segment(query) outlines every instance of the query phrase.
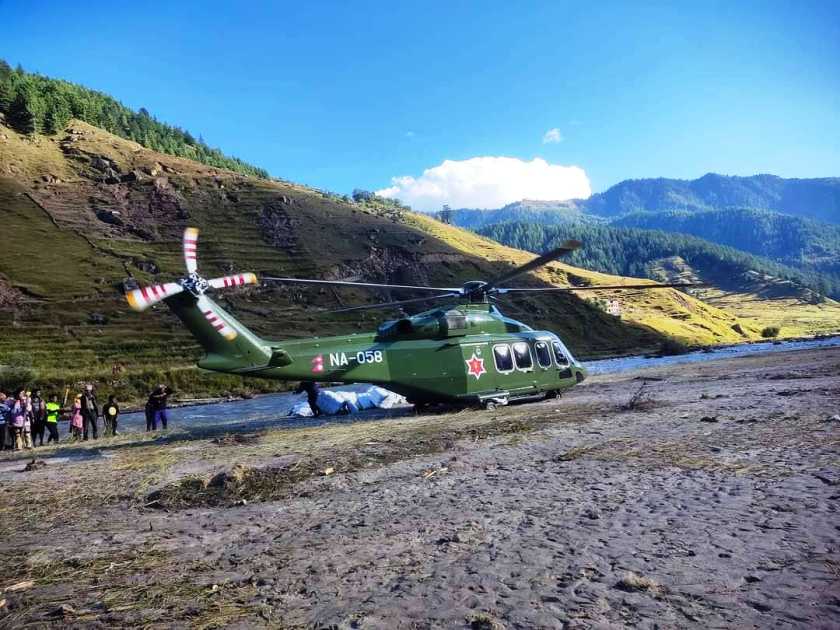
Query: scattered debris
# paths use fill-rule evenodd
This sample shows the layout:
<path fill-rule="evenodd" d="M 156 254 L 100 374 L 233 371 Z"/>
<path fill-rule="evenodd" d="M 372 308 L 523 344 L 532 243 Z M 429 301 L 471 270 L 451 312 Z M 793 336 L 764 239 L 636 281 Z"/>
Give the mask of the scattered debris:
<path fill-rule="evenodd" d="M 438 474 L 442 474 L 448 472 L 449 468 L 445 466 L 437 469 L 431 469 L 424 471 L 423 475 L 424 479 L 429 479 L 434 476 Z"/>
<path fill-rule="evenodd" d="M 700 422 L 711 423 L 715 423 L 719 422 L 717 416 L 704 416 L 700 418 Z"/>
<path fill-rule="evenodd" d="M 328 467 L 322 471 L 322 476 L 327 476 L 331 475 L 335 472 L 335 468 L 333 467 Z"/>
<path fill-rule="evenodd" d="M 56 617 L 61 617 L 76 616 L 76 610 L 70 605 L 65 603 L 60 605 L 53 610 L 51 616 Z"/>
<path fill-rule="evenodd" d="M 48 465 L 44 460 L 40 460 L 33 458 L 29 463 L 28 462 L 22 472 L 28 472 L 44 468 Z"/>
<path fill-rule="evenodd" d="M 19 591 L 26 590 L 34 586 L 35 582 L 32 580 L 25 580 L 11 585 L 5 588 L 2 592 L 15 592 Z"/>
<path fill-rule="evenodd" d="M 836 422 L 840 423 L 840 414 L 836 414 L 831 416 L 824 419 L 823 422 Z"/>

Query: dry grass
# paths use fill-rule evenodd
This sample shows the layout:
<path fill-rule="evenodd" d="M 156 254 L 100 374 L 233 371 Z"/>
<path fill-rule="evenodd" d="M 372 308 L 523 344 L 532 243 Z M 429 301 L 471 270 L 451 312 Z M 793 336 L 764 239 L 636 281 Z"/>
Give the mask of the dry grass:
<path fill-rule="evenodd" d="M 665 590 L 663 586 L 651 578 L 647 577 L 628 571 L 622 577 L 618 582 L 617 587 L 628 592 L 646 592 L 655 595 L 661 595 Z"/>

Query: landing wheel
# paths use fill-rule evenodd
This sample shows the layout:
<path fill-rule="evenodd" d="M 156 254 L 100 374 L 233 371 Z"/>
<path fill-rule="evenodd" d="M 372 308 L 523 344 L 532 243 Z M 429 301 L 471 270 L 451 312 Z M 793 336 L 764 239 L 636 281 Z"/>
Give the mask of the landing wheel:
<path fill-rule="evenodd" d="M 425 402 L 413 402 L 414 409 L 416 413 L 423 413 L 429 410 L 430 404 Z"/>
<path fill-rule="evenodd" d="M 484 409 L 490 411 L 496 410 L 497 404 L 495 401 L 489 400 L 484 403 Z"/>

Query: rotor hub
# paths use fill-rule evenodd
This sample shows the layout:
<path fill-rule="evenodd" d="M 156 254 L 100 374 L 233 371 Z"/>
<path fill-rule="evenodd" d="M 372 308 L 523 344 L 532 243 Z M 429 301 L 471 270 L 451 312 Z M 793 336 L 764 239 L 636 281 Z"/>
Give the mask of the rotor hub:
<path fill-rule="evenodd" d="M 196 297 L 203 295 L 210 287 L 208 281 L 202 277 L 197 272 L 193 272 L 181 279 L 180 283 L 182 287 Z"/>

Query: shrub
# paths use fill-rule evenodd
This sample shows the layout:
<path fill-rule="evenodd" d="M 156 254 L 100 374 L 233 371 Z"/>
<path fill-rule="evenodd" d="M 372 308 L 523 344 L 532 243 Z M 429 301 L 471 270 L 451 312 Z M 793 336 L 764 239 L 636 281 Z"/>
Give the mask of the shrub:
<path fill-rule="evenodd" d="M 778 326 L 769 326 L 764 328 L 761 332 L 761 336 L 764 338 L 775 338 L 779 335 L 780 329 Z"/>
<path fill-rule="evenodd" d="M 685 354 L 690 352 L 691 350 L 687 345 L 673 338 L 667 338 L 660 344 L 659 354 L 662 356 L 669 356 Z"/>

